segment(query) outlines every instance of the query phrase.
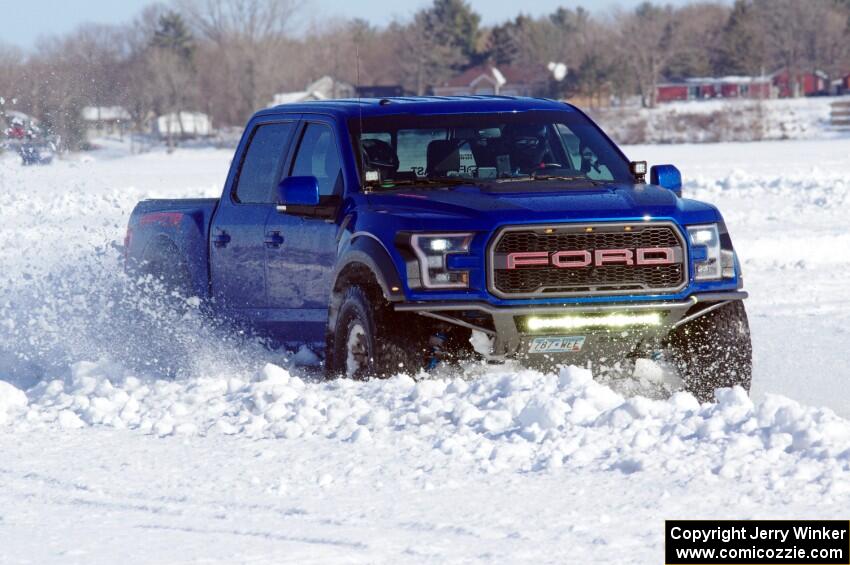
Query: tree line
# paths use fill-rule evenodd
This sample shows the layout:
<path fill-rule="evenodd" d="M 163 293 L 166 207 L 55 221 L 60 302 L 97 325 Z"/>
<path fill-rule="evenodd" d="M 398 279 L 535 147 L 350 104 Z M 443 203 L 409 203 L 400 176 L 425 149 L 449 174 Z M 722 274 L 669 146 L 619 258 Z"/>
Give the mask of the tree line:
<path fill-rule="evenodd" d="M 677 6 L 646 2 L 633 9 L 600 14 L 564 7 L 537 18 L 525 15 L 488 27 L 465 0 L 436 0 L 407 19 L 376 27 L 364 19 L 311 19 L 313 7 L 308 0 L 174 0 L 167 4 L 152 4 L 125 25 L 86 24 L 65 35 L 42 39 L 31 52 L 0 44 L 0 108 L 13 108 L 34 116 L 72 148 L 83 140 L 82 107 L 122 105 L 138 130 L 154 115 L 190 110 L 209 114 L 217 126 L 240 126 L 253 111 L 270 103 L 273 93 L 299 90 L 323 75 L 358 85 L 400 85 L 407 91 L 421 95 L 469 67 L 485 63 L 543 69 L 548 62 L 564 62 L 570 70 L 563 81 L 551 80 L 546 95 L 554 97 L 580 97 L 590 103 L 612 97 L 620 99 L 638 96 L 645 106 L 654 106 L 658 81 L 699 76 L 754 75 L 786 68 L 791 74 L 818 69 L 835 76 L 850 71 L 850 0 L 735 0 L 732 4 L 704 1 Z"/>

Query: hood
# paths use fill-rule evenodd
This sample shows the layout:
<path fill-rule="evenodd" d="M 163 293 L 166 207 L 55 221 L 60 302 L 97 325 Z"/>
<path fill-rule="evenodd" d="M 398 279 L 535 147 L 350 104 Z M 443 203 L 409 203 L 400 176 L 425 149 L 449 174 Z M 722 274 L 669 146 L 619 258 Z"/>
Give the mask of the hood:
<path fill-rule="evenodd" d="M 596 220 L 638 218 L 646 216 L 674 218 L 686 223 L 685 215 L 698 215 L 697 221 L 712 221 L 717 217 L 714 207 L 691 200 L 681 199 L 667 189 L 647 184 L 630 185 L 614 184 L 599 186 L 583 185 L 579 187 L 552 182 L 546 183 L 510 183 L 475 186 L 464 185 L 450 188 L 424 188 L 396 189 L 383 193 L 371 193 L 368 198 L 370 206 L 375 212 L 428 220 L 445 219 L 490 220 L 496 223 L 528 222 L 531 217 L 536 221 L 564 221 L 588 219 Z"/>

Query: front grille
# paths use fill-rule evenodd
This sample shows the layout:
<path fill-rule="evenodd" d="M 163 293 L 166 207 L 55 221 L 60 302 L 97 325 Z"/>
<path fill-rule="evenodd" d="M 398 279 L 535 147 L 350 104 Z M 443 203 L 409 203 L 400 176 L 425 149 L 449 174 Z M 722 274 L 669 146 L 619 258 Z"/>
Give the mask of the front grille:
<path fill-rule="evenodd" d="M 498 233 L 490 247 L 489 283 L 493 292 L 499 296 L 512 298 L 544 295 L 565 296 L 580 294 L 620 294 L 673 292 L 682 288 L 687 280 L 685 245 L 678 231 L 671 223 L 635 223 L 631 224 L 603 224 L 507 228 Z M 549 254 L 565 251 L 589 251 L 592 255 L 596 250 L 653 249 L 659 248 L 673 249 L 675 261 L 670 264 L 641 265 L 637 264 L 604 264 L 597 266 L 594 261 L 590 266 L 578 268 L 561 268 L 551 264 L 537 265 L 523 265 L 507 268 L 509 254 L 535 252 Z"/>

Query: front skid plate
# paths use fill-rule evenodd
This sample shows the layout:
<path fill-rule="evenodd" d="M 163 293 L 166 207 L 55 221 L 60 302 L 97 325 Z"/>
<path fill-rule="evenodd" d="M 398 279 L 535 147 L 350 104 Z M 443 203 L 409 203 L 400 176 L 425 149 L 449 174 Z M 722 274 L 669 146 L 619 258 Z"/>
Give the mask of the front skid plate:
<path fill-rule="evenodd" d="M 615 304 L 568 304 L 553 306 L 496 307 L 486 303 L 404 303 L 395 305 L 396 311 L 413 312 L 487 333 L 494 339 L 493 354 L 497 356 L 510 355 L 536 357 L 527 354 L 530 338 L 542 335 L 584 335 L 586 339 L 580 355 L 574 353 L 556 354 L 567 358 L 594 357 L 605 354 L 615 355 L 624 351 L 631 352 L 640 344 L 656 344 L 679 323 L 689 320 L 727 302 L 747 298 L 747 293 L 743 291 L 696 294 L 682 301 L 636 302 Z M 606 329 L 577 329 L 531 332 L 522 327 L 522 320 L 529 316 L 600 315 L 616 313 L 621 314 L 639 314 L 648 312 L 660 313 L 661 317 L 660 325 Z M 490 315 L 493 329 L 476 326 L 457 317 L 465 312 L 476 312 Z"/>

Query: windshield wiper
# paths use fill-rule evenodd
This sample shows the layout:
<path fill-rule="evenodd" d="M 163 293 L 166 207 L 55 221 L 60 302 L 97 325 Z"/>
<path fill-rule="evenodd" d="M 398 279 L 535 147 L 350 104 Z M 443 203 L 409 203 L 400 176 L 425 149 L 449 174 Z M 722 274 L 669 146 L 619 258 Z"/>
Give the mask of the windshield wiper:
<path fill-rule="evenodd" d="M 603 181 L 597 180 L 582 176 L 552 175 L 522 175 L 524 176 L 511 177 L 496 179 L 497 183 L 518 182 L 543 181 L 556 181 L 569 182 L 576 181 L 589 183 L 595 185 L 601 185 L 606 183 Z"/>
<path fill-rule="evenodd" d="M 582 176 L 571 176 L 549 175 L 542 176 L 536 176 L 534 180 L 546 180 L 567 181 L 565 182 L 573 181 L 584 182 L 589 183 L 596 186 L 607 184 L 605 181 L 603 181 Z"/>
<path fill-rule="evenodd" d="M 383 183 L 375 187 L 379 189 L 385 189 L 397 187 L 422 186 L 443 186 L 474 185 L 481 184 L 477 179 L 472 179 L 453 177 L 442 177 L 436 178 L 424 177 L 426 178 L 408 179 L 403 179 L 397 180 L 389 179 Z"/>

